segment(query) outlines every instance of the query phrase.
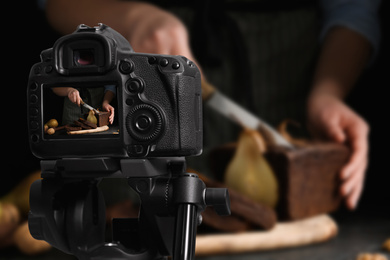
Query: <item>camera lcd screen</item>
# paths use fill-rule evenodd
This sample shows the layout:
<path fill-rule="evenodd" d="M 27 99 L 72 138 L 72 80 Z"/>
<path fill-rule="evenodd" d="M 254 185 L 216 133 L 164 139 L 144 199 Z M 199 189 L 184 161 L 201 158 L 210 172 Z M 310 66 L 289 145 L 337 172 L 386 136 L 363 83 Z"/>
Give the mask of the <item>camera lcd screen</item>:
<path fill-rule="evenodd" d="M 118 138 L 119 134 L 116 93 L 117 88 L 115 84 L 89 85 L 72 85 L 62 86 L 44 86 L 42 90 L 43 94 L 42 99 L 44 139 L 58 139 L 81 138 Z"/>

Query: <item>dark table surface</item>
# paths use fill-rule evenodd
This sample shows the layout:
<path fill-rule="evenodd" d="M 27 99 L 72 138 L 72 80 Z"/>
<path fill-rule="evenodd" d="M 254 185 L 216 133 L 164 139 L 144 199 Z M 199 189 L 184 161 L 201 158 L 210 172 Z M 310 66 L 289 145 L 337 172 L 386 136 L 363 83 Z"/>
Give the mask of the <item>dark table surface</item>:
<path fill-rule="evenodd" d="M 338 224 L 339 228 L 339 232 L 337 236 L 329 241 L 323 243 L 289 249 L 283 249 L 236 255 L 222 255 L 203 257 L 198 257 L 195 259 L 206 260 L 275 260 L 323 260 L 327 259 L 336 260 L 351 260 L 356 259 L 357 255 L 361 253 L 380 253 L 386 256 L 390 259 L 390 252 L 383 251 L 382 246 L 383 242 L 390 237 L 390 216 L 370 214 L 362 214 L 349 213 L 345 214 L 333 214 L 332 216 Z M 74 260 L 75 258 L 65 254 L 55 249 L 41 255 L 30 257 L 25 256 L 21 254 L 14 248 L 9 248 L 4 250 L 0 250 L 0 260 L 39 260 L 53 259 L 60 260 Z"/>

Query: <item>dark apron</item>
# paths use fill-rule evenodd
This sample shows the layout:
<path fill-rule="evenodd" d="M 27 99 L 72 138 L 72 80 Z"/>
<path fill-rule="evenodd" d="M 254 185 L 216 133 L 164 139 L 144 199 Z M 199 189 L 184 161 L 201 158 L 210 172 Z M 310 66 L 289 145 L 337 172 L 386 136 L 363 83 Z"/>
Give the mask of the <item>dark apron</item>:
<path fill-rule="evenodd" d="M 170 8 L 187 26 L 190 31 L 191 42 L 193 51 L 209 82 L 215 86 L 223 93 L 266 121 L 270 124 L 276 126 L 286 119 L 292 119 L 300 123 L 305 128 L 305 116 L 306 100 L 312 78 L 314 65 L 317 57 L 319 46 L 318 36 L 320 18 L 316 6 L 305 3 L 295 8 L 291 7 L 279 11 L 268 7 L 265 12 L 260 8 L 230 8 L 211 8 L 203 7 L 204 11 L 182 7 Z M 188 166 L 209 175 L 208 162 L 208 155 L 210 150 L 219 145 L 236 141 L 242 129 L 216 112 L 204 105 L 204 153 L 198 157 L 188 158 Z"/>
<path fill-rule="evenodd" d="M 73 103 L 66 97 L 64 101 L 63 113 L 62 122 L 63 125 L 69 124 L 73 124 L 73 122 L 78 120 L 81 116 L 83 118 L 85 114 L 86 114 L 90 111 L 82 106 L 79 106 Z M 78 89 L 80 92 L 80 96 L 84 102 L 91 106 L 95 108 L 101 108 L 104 95 L 104 87 L 95 87 L 93 88 L 86 88 Z"/>
<path fill-rule="evenodd" d="M 220 91 L 259 116 L 271 124 L 276 125 L 286 118 L 291 118 L 304 124 L 305 102 L 310 83 L 318 49 L 319 21 L 316 8 L 305 1 L 299 1 L 298 5 L 286 6 L 296 1 L 288 0 L 281 10 L 280 4 L 272 4 L 276 1 L 267 1 L 272 5 L 260 9 L 250 1 L 224 1 L 233 3 L 231 7 L 218 6 L 222 1 L 214 0 L 176 1 L 177 6 L 173 7 L 171 1 L 157 1 L 156 3 L 180 18 L 188 28 L 191 41 L 191 47 L 209 82 L 216 86 Z M 204 148 L 201 156 L 187 158 L 188 166 L 207 175 L 211 175 L 208 165 L 208 159 L 209 151 L 216 146 L 237 140 L 240 128 L 216 112 L 204 105 Z M 126 185 L 125 180 L 102 180 L 101 187 L 107 198 L 108 205 L 126 197 L 132 198 L 136 197 Z M 234 2 L 241 3 L 236 7 Z M 207 6 L 212 3 L 214 7 Z"/>

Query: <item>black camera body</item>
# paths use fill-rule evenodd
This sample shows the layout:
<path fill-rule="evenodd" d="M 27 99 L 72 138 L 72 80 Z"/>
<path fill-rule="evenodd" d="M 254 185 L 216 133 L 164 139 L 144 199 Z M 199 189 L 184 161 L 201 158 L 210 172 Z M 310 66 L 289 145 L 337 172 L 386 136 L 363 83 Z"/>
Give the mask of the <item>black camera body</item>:
<path fill-rule="evenodd" d="M 30 233 L 35 239 L 44 240 L 61 251 L 75 256 L 81 260 L 129 259 L 134 260 L 166 260 L 170 256 L 175 260 L 193 260 L 195 253 L 196 230 L 202 219 L 201 212 L 208 206 L 212 206 L 219 215 L 230 215 L 230 204 L 228 190 L 224 188 L 207 188 L 202 180 L 195 174 L 187 172 L 185 156 L 198 155 L 202 150 L 202 115 L 200 73 L 197 67 L 185 57 L 135 53 L 124 37 L 101 23 L 97 28 L 80 25 L 74 33 L 60 38 L 53 47 L 41 53 L 41 62 L 34 65 L 30 73 L 27 93 L 28 103 L 28 121 L 30 144 L 33 154 L 43 159 L 41 163 L 42 179 L 34 181 L 30 189 L 30 210 L 28 220 Z M 132 190 L 138 194 L 141 203 L 138 218 L 114 218 L 111 223 L 111 240 L 106 235 L 107 220 L 104 196 L 99 187 L 99 182 L 109 178 L 126 180 Z M 84 102 L 79 104 L 74 100 L 75 94 Z M 107 113 L 115 118 L 107 123 Z"/>
<path fill-rule="evenodd" d="M 100 24 L 96 27 L 89 27 L 81 24 L 74 33 L 63 37 L 56 41 L 53 47 L 41 53 L 41 62 L 34 65 L 30 71 L 27 95 L 28 105 L 28 125 L 31 150 L 35 156 L 45 159 L 66 158 L 111 157 L 125 158 L 140 157 L 163 157 L 200 155 L 202 148 L 202 116 L 200 72 L 194 63 L 182 56 L 175 56 L 135 53 L 125 38 L 106 25 Z M 116 95 L 112 105 L 115 109 L 115 120 L 108 131 L 84 135 L 72 135 L 59 131 L 52 135 L 45 133 L 45 123 L 50 119 L 62 116 L 54 108 L 61 106 L 66 98 L 53 94 L 53 89 L 73 87 L 82 93 L 92 88 L 96 93 L 106 86 L 114 86 Z"/>

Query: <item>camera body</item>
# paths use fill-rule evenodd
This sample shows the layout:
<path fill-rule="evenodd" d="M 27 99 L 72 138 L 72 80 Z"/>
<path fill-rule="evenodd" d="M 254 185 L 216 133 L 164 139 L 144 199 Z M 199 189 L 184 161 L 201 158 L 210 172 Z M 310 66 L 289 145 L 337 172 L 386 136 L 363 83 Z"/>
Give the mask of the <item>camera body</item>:
<path fill-rule="evenodd" d="M 31 150 L 35 156 L 44 159 L 70 158 L 107 157 L 129 158 L 136 157 L 163 157 L 200 155 L 202 148 L 202 113 L 200 72 L 193 62 L 181 56 L 176 56 L 135 53 L 125 38 L 106 25 L 100 24 L 96 27 L 89 27 L 81 24 L 74 33 L 63 37 L 56 41 L 53 47 L 41 53 L 41 62 L 34 65 L 30 72 L 27 94 L 28 108 L 28 130 Z M 63 130 L 50 134 L 46 133 L 45 124 L 49 119 L 62 117 L 66 114 L 65 101 L 68 97 L 54 94 L 55 90 L 71 88 L 77 89 L 81 93 L 88 93 L 89 103 L 93 101 L 94 93 L 101 92 L 100 97 L 107 92 L 109 85 L 116 98 L 110 103 L 115 110 L 114 124 L 109 125 L 109 130 L 103 132 L 71 135 Z M 82 117 L 85 111 L 76 116 Z M 76 112 L 82 108 L 74 108 Z M 60 126 L 65 124 L 59 120 Z"/>

